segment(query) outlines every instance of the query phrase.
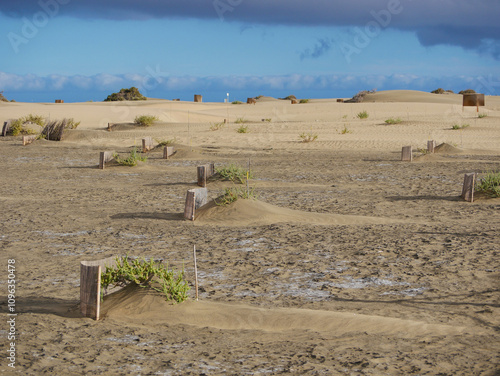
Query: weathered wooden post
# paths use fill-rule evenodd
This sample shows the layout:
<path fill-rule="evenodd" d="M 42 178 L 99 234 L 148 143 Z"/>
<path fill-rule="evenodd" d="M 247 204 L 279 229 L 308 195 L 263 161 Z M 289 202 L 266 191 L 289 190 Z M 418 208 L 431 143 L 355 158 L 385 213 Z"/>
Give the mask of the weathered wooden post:
<path fill-rule="evenodd" d="M 207 165 L 197 166 L 197 182 L 198 186 L 202 187 L 206 187 L 207 175 Z"/>
<path fill-rule="evenodd" d="M 429 153 L 433 153 L 435 152 L 436 142 L 433 140 L 427 142 L 427 152 Z"/>
<path fill-rule="evenodd" d="M 107 266 L 111 267 L 117 265 L 114 257 L 96 261 L 82 261 L 80 265 L 80 311 L 83 316 L 92 318 L 99 321 L 100 315 L 101 283 L 101 274 Z"/>
<path fill-rule="evenodd" d="M 10 120 L 5 122 L 4 123 L 2 130 L 2 136 L 5 137 L 10 130 L 10 126 L 11 122 Z"/>
<path fill-rule="evenodd" d="M 206 204 L 208 200 L 208 193 L 206 188 L 194 188 L 196 189 L 191 189 L 187 191 L 185 204 L 184 217 L 186 219 L 193 221 L 195 220 L 195 214 L 196 210 Z"/>
<path fill-rule="evenodd" d="M 175 153 L 175 148 L 172 146 L 165 146 L 164 148 L 163 155 L 163 159 L 167 159 Z"/>
<path fill-rule="evenodd" d="M 30 136 L 22 136 L 22 142 L 23 146 L 25 146 L 32 143 L 36 140 L 36 136 L 32 135 L 28 135 Z"/>
<path fill-rule="evenodd" d="M 470 93 L 472 94 L 463 94 L 463 109 L 467 106 L 477 107 L 477 112 L 479 112 L 479 106 L 485 106 L 485 98 L 484 94 L 474 93 Z"/>
<path fill-rule="evenodd" d="M 149 137 L 149 136 L 142 139 L 142 152 L 144 153 L 154 148 L 152 137 Z"/>
<path fill-rule="evenodd" d="M 461 198 L 469 202 L 473 202 L 474 198 L 474 194 L 475 184 L 477 174 L 475 173 L 466 173 L 464 177 L 463 189 L 462 190 Z"/>
<path fill-rule="evenodd" d="M 113 158 L 114 152 L 112 151 L 103 151 L 105 152 L 100 152 L 99 167 L 100 169 L 104 169 L 105 168 L 105 164 L 110 161 L 113 160 L 114 156 Z"/>
<path fill-rule="evenodd" d="M 107 129 L 110 133 L 112 130 L 112 128 L 113 124 L 108 122 L 108 126 Z"/>
<path fill-rule="evenodd" d="M 194 102 L 202 102 L 202 95 L 194 95 Z"/>
<path fill-rule="evenodd" d="M 406 146 L 402 148 L 401 162 L 402 161 L 412 161 L 412 146 Z"/>

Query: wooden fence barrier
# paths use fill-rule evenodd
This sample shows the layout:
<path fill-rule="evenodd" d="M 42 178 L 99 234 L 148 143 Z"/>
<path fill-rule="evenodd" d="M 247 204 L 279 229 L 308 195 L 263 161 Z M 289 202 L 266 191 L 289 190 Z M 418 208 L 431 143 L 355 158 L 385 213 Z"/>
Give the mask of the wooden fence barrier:
<path fill-rule="evenodd" d="M 412 150 L 412 146 L 406 146 L 402 148 L 401 161 L 410 161 L 410 163 L 413 159 Z"/>
<path fill-rule="evenodd" d="M 164 148 L 163 155 L 163 159 L 169 159 L 169 157 L 176 153 L 174 146 L 165 146 Z"/>
<path fill-rule="evenodd" d="M 11 122 L 10 120 L 5 122 L 4 123 L 2 130 L 2 136 L 5 137 L 10 130 L 10 126 Z"/>
<path fill-rule="evenodd" d="M 427 152 L 433 154 L 435 152 L 436 142 L 437 141 L 432 140 L 427 142 Z"/>
<path fill-rule="evenodd" d="M 23 136 L 22 138 L 22 142 L 23 146 L 25 146 L 32 143 L 36 140 L 37 136 L 33 135 L 29 135 L 27 136 Z"/>
<path fill-rule="evenodd" d="M 193 221 L 195 220 L 195 216 L 196 210 L 205 205 L 208 201 L 208 193 L 206 188 L 194 188 L 196 189 L 191 189 L 187 191 L 186 198 L 184 214 L 184 218 Z"/>
<path fill-rule="evenodd" d="M 101 285 L 101 273 L 105 271 L 106 266 L 112 267 L 116 265 L 115 257 L 111 257 L 106 259 L 95 261 L 82 261 L 80 265 L 80 311 L 83 316 L 92 318 L 99 321 L 100 315 Z"/>
<path fill-rule="evenodd" d="M 148 151 L 153 149 L 155 147 L 152 137 L 149 137 L 149 136 L 142 139 L 142 152 L 144 153 Z"/>
<path fill-rule="evenodd" d="M 103 151 L 105 152 L 100 152 L 99 167 L 99 169 L 104 169 L 106 163 L 112 161 L 114 157 L 113 156 L 115 153 L 112 151 Z"/>
<path fill-rule="evenodd" d="M 199 166 L 197 168 L 197 182 L 198 186 L 202 187 L 206 187 L 207 181 L 207 180 L 215 174 L 215 170 L 214 163 L 210 163 L 205 165 Z"/>
<path fill-rule="evenodd" d="M 476 173 L 466 173 L 464 177 L 463 189 L 462 190 L 461 198 L 465 200 L 465 201 L 472 202 L 474 201 L 474 195 L 475 183 L 477 175 Z"/>

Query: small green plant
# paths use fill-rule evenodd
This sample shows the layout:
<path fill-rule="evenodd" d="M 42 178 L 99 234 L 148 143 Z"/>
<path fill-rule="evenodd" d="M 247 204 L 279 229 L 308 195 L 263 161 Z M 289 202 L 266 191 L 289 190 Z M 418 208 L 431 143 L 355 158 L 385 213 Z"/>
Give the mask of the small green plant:
<path fill-rule="evenodd" d="M 484 118 L 488 116 L 488 114 L 486 113 L 480 113 L 479 115 L 478 113 L 478 118 Z"/>
<path fill-rule="evenodd" d="M 230 181 L 237 183 L 243 184 L 247 179 L 252 179 L 253 177 L 252 173 L 248 171 L 248 177 L 247 174 L 247 170 L 236 164 L 232 163 L 222 167 L 215 167 L 216 176 L 221 180 Z"/>
<path fill-rule="evenodd" d="M 425 155 L 429 153 L 429 151 L 425 148 L 418 148 L 419 149 L 417 149 L 419 153 L 420 151 L 420 153 Z"/>
<path fill-rule="evenodd" d="M 452 127 L 453 130 L 457 130 L 464 129 L 470 126 L 468 125 L 470 124 L 461 124 L 463 125 L 454 124 Z"/>
<path fill-rule="evenodd" d="M 365 119 L 369 117 L 369 115 L 366 110 L 365 111 L 359 112 L 357 115 L 358 118 L 361 119 Z"/>
<path fill-rule="evenodd" d="M 189 286 L 184 277 L 184 269 L 176 274 L 173 270 L 169 270 L 168 266 L 150 259 L 148 262 L 144 257 L 142 260 L 138 259 L 131 260 L 128 256 L 116 257 L 116 266 L 112 267 L 106 267 L 106 269 L 101 275 L 101 285 L 103 290 L 107 290 L 109 286 L 125 286 L 130 284 L 134 284 L 143 288 L 150 288 L 164 294 L 167 301 L 172 301 L 178 303 L 185 301 L 188 297 Z"/>
<path fill-rule="evenodd" d="M 154 140 L 158 143 L 157 147 L 161 147 L 170 145 L 175 143 L 176 142 L 176 138 L 172 139 L 156 139 Z"/>
<path fill-rule="evenodd" d="M 266 122 L 270 122 L 273 120 L 271 118 L 267 118 L 263 120 Z"/>
<path fill-rule="evenodd" d="M 143 157 L 137 152 L 137 148 L 135 146 L 131 151 L 129 157 L 124 159 L 120 158 L 118 154 L 115 153 L 113 156 L 114 159 L 118 164 L 131 167 L 136 166 L 139 161 L 145 162 L 147 159 L 147 157 Z"/>
<path fill-rule="evenodd" d="M 488 194 L 492 197 L 500 197 L 500 172 L 495 173 L 493 172 L 489 172 L 482 178 L 477 182 L 476 189 L 477 191 L 484 192 Z"/>
<path fill-rule="evenodd" d="M 155 122 L 159 120 L 159 118 L 155 116 L 147 115 L 140 115 L 142 116 L 137 116 L 134 121 L 136 125 L 140 126 L 144 126 L 147 127 L 152 126 Z"/>
<path fill-rule="evenodd" d="M 343 126 L 345 127 L 341 130 L 341 134 L 345 134 L 352 133 L 352 131 L 351 131 L 346 127 L 348 126 Z"/>
<path fill-rule="evenodd" d="M 240 124 L 248 122 L 247 120 L 242 117 L 238 118 L 237 118 L 235 122 L 236 124 Z"/>
<path fill-rule="evenodd" d="M 224 124 L 223 122 L 218 122 L 220 123 L 211 123 L 210 126 L 210 131 L 215 131 L 219 130 L 223 128 Z"/>
<path fill-rule="evenodd" d="M 341 117 L 344 119 L 347 119 L 348 115 L 345 115 Z"/>
<path fill-rule="evenodd" d="M 303 143 L 307 143 L 315 141 L 318 137 L 318 135 L 311 132 L 307 133 L 303 132 L 305 133 L 300 134 L 299 137 L 302 141 Z"/>
<path fill-rule="evenodd" d="M 247 199 L 251 198 L 255 199 L 256 197 L 255 191 L 255 187 L 250 188 L 247 186 L 246 188 L 240 187 L 236 187 L 226 188 L 223 194 L 214 200 L 215 204 L 218 206 L 226 206 L 236 201 L 240 198 Z"/>
<path fill-rule="evenodd" d="M 249 131 L 248 126 L 244 125 L 241 125 L 236 131 L 239 133 L 248 133 Z"/>
<path fill-rule="evenodd" d="M 45 126 L 46 122 L 46 119 L 40 115 L 36 115 L 30 114 L 22 118 L 20 118 L 23 122 L 24 123 L 29 123 L 36 124 L 42 127 Z"/>
<path fill-rule="evenodd" d="M 81 122 L 80 121 L 76 122 L 75 121 L 73 118 L 71 118 L 67 120 L 66 130 L 67 129 L 75 129 L 79 126 Z"/>
<path fill-rule="evenodd" d="M 384 121 L 386 122 L 384 123 L 389 124 L 399 124 L 403 121 L 402 120 L 401 118 L 390 118 Z"/>
<path fill-rule="evenodd" d="M 299 103 L 304 104 L 309 102 L 309 99 L 301 99 Z"/>
<path fill-rule="evenodd" d="M 239 101 L 233 101 L 232 104 L 243 104 L 243 102 Z"/>

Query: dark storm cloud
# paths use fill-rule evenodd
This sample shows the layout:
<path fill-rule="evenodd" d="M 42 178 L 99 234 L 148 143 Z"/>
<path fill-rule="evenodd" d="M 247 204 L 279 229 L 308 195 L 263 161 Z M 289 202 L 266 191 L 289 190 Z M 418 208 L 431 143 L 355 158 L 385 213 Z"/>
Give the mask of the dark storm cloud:
<path fill-rule="evenodd" d="M 359 0 L 355 1 L 335 0 L 152 0 L 27 0 L 5 1 L 0 2 L 0 12 L 11 17 L 31 17 L 38 12 L 47 12 L 50 16 L 63 15 L 87 19 L 137 20 L 157 18 L 182 18 L 213 19 L 223 21 L 235 21 L 256 24 L 275 24 L 295 26 L 353 26 L 364 27 L 369 23 L 377 22 L 383 29 L 389 28 L 416 33 L 421 43 L 425 46 L 444 44 L 460 46 L 467 49 L 473 49 L 499 57 L 500 28 L 498 20 L 500 16 L 500 0 Z M 317 56 L 321 56 L 321 51 L 326 50 L 320 44 Z"/>

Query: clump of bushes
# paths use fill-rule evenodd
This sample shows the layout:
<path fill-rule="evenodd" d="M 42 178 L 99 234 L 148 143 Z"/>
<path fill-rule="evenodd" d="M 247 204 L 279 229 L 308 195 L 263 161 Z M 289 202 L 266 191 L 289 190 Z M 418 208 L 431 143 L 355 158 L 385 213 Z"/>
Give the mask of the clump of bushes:
<path fill-rule="evenodd" d="M 118 154 L 116 152 L 113 156 L 114 160 L 119 164 L 125 166 L 132 167 L 137 165 L 139 161 L 143 162 L 147 161 L 147 157 L 144 156 L 144 157 L 139 154 L 136 147 L 134 147 L 131 151 L 129 156 L 128 157 L 124 159 L 120 158 Z"/>
<path fill-rule="evenodd" d="M 318 135 L 311 132 L 308 133 L 304 132 L 303 133 L 299 135 L 299 137 L 302 141 L 304 143 L 312 142 L 316 140 L 318 137 Z"/>
<path fill-rule="evenodd" d="M 431 93 L 436 94 L 444 94 L 448 93 L 452 94 L 455 93 L 451 90 L 446 90 L 442 88 L 438 88 L 438 89 L 431 91 Z"/>
<path fill-rule="evenodd" d="M 453 130 L 457 130 L 464 129 L 470 126 L 468 125 L 470 124 L 461 124 L 463 125 L 454 124 L 452 127 Z"/>
<path fill-rule="evenodd" d="M 113 93 L 107 97 L 104 101 L 124 101 L 129 100 L 127 101 L 147 100 L 147 98 L 141 94 L 137 88 L 136 87 L 132 87 L 128 89 L 126 89 L 122 88 L 118 93 Z"/>
<path fill-rule="evenodd" d="M 248 126 L 244 125 L 241 125 L 236 131 L 239 133 L 248 133 L 249 131 L 249 130 Z"/>
<path fill-rule="evenodd" d="M 476 186 L 476 191 L 484 192 L 488 194 L 493 197 L 500 197 L 500 172 L 495 173 L 493 172 L 489 172 L 482 178 L 478 182 Z"/>
<path fill-rule="evenodd" d="M 66 129 L 76 129 L 81 122 L 75 122 L 73 118 L 67 119 L 66 118 L 60 121 L 56 120 L 48 122 L 41 132 L 40 137 L 48 140 L 57 141 L 61 141 L 63 134 Z"/>
<path fill-rule="evenodd" d="M 243 104 L 243 102 L 239 101 L 233 101 L 232 104 Z"/>
<path fill-rule="evenodd" d="M 164 294 L 167 301 L 171 301 L 178 303 L 185 301 L 188 297 L 189 285 L 185 280 L 184 269 L 176 274 L 173 270 L 169 270 L 168 266 L 150 259 L 148 262 L 145 258 L 132 260 L 128 256 L 116 257 L 116 266 L 112 267 L 106 267 L 106 269 L 101 275 L 101 285 L 104 291 L 111 285 L 124 287 L 130 284 L 134 284 L 143 288 L 150 288 Z"/>
<path fill-rule="evenodd" d="M 134 121 L 136 125 L 141 126 L 147 127 L 152 126 L 155 122 L 159 120 L 159 118 L 155 116 L 147 115 L 141 115 L 136 117 Z"/>
<path fill-rule="evenodd" d="M 236 187 L 226 188 L 223 194 L 214 200 L 215 204 L 218 206 L 226 206 L 236 201 L 240 198 L 247 199 L 252 198 L 256 198 L 255 187 L 250 188 L 247 186 L 246 188 L 240 187 Z"/>
<path fill-rule="evenodd" d="M 309 102 L 309 99 L 301 99 L 299 102 L 299 103 L 304 104 Z"/>
<path fill-rule="evenodd" d="M 400 118 L 390 118 L 384 121 L 386 122 L 384 123 L 389 124 L 398 124 L 402 122 L 402 119 Z"/>
<path fill-rule="evenodd" d="M 463 90 L 458 93 L 460 94 L 475 94 L 476 92 L 475 90 L 471 89 L 465 89 L 467 90 Z"/>
<path fill-rule="evenodd" d="M 215 131 L 219 130 L 223 128 L 224 124 L 223 122 L 218 122 L 220 123 L 211 123 L 210 126 L 210 131 Z"/>
<path fill-rule="evenodd" d="M 35 124 L 41 127 L 45 126 L 46 120 L 42 116 L 38 115 L 29 114 L 29 115 L 16 119 L 10 123 L 9 128 L 7 132 L 8 135 L 16 136 L 21 134 L 23 135 L 36 134 L 36 131 L 25 126 L 28 124 Z"/>
<path fill-rule="evenodd" d="M 358 113 L 357 116 L 360 119 L 365 119 L 369 117 L 369 115 L 367 111 L 365 110 L 363 111 Z"/>
<path fill-rule="evenodd" d="M 372 89 L 374 90 L 368 90 L 360 91 L 349 100 L 345 101 L 347 103 L 359 103 L 363 102 L 366 96 L 366 95 L 375 93 L 376 91 L 376 89 Z"/>
<path fill-rule="evenodd" d="M 242 184 L 248 179 L 253 179 L 253 174 L 237 164 L 232 163 L 222 167 L 216 167 L 215 170 L 216 174 L 215 177 L 221 180 L 230 181 L 234 183 L 238 183 Z"/>

